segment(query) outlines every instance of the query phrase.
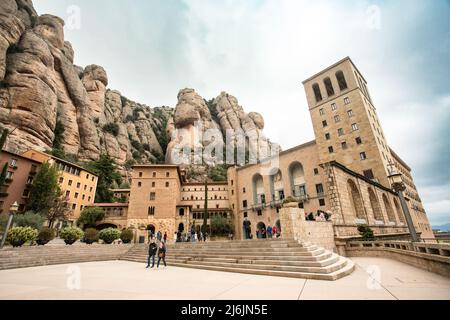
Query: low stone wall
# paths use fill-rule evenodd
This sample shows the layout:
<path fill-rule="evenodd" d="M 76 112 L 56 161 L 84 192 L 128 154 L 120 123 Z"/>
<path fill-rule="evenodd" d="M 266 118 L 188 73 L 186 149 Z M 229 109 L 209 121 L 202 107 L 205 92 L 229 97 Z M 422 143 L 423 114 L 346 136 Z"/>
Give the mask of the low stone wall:
<path fill-rule="evenodd" d="M 403 241 L 377 241 L 371 242 L 355 241 L 353 242 L 348 242 L 345 247 L 345 255 L 348 257 L 378 257 L 394 259 L 434 273 L 440 274 L 444 276 L 450 277 L 450 244 L 444 244 L 414 243 Z"/>
<path fill-rule="evenodd" d="M 280 218 L 282 234 L 282 238 L 287 239 L 294 239 L 300 242 L 309 242 L 312 244 L 317 245 L 331 251 L 336 252 L 336 247 L 334 239 L 334 231 L 332 222 L 306 221 L 305 218 L 304 211 L 296 206 L 288 204 L 280 210 Z"/>
<path fill-rule="evenodd" d="M 78 263 L 85 262 L 100 261 L 117 260 L 132 248 L 133 244 L 113 244 L 109 245 L 105 244 L 97 244 L 87 245 L 82 243 L 74 245 L 53 245 L 24 247 L 16 248 L 6 247 L 0 251 L 0 270 L 48 265 Z"/>

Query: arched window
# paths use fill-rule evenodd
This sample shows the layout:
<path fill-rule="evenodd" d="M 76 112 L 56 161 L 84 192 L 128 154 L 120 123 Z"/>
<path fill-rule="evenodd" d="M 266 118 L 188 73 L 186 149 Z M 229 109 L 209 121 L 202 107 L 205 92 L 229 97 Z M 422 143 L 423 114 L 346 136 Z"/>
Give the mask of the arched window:
<path fill-rule="evenodd" d="M 353 210 L 355 215 L 357 219 L 366 219 L 365 214 L 364 207 L 361 195 L 356 185 L 352 180 L 348 180 L 347 185 L 348 190 L 351 201 L 353 206 Z"/>
<path fill-rule="evenodd" d="M 383 195 L 383 200 L 385 208 L 387 213 L 388 219 L 391 222 L 396 222 L 395 215 L 395 214 L 389 201 L 386 195 L 384 193 Z"/>
<path fill-rule="evenodd" d="M 253 190 L 254 200 L 254 204 L 261 204 L 265 203 L 265 195 L 263 181 L 263 177 L 259 174 L 255 174 L 253 178 Z"/>
<path fill-rule="evenodd" d="M 372 210 L 374 217 L 375 220 L 383 222 L 384 221 L 382 212 L 381 207 L 377 198 L 372 188 L 369 188 L 368 190 L 370 202 Z"/>
<path fill-rule="evenodd" d="M 272 201 L 279 201 L 285 199 L 283 180 L 282 174 L 280 170 L 276 168 L 275 167 L 273 174 L 270 175 L 270 187 L 271 197 Z"/>
<path fill-rule="evenodd" d="M 316 102 L 319 102 L 323 100 L 319 85 L 316 83 L 312 86 L 315 96 Z"/>
<path fill-rule="evenodd" d="M 302 164 L 298 162 L 294 162 L 290 164 L 289 169 L 289 177 L 292 194 L 293 196 L 298 198 L 302 198 L 306 196 L 306 190 L 305 179 L 304 170 Z"/>
<path fill-rule="evenodd" d="M 328 77 L 324 79 L 324 83 L 327 93 L 328 97 L 333 96 L 335 94 L 333 86 L 330 78 Z"/>
<path fill-rule="evenodd" d="M 340 90 L 346 90 L 348 87 L 346 80 L 342 71 L 338 71 L 336 74 L 336 78 L 338 82 Z"/>

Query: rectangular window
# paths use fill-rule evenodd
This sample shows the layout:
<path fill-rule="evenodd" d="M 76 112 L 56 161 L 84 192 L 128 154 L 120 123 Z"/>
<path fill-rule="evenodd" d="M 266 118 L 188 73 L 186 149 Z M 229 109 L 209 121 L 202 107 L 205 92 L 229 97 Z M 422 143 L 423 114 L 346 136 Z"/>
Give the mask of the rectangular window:
<path fill-rule="evenodd" d="M 353 124 L 352 125 L 352 131 L 357 131 L 359 129 L 357 124 L 355 123 Z"/>
<path fill-rule="evenodd" d="M 142 186 L 142 182 L 138 182 L 138 187 L 141 187 Z"/>
<path fill-rule="evenodd" d="M 156 196 L 155 192 L 151 192 L 150 195 L 150 199 L 151 201 L 155 200 Z"/>
<path fill-rule="evenodd" d="M 331 109 L 332 111 L 336 111 L 337 109 L 337 105 L 334 103 L 331 104 Z"/>
<path fill-rule="evenodd" d="M 73 204 L 72 206 L 72 210 L 75 210 L 76 208 L 76 204 Z"/>
<path fill-rule="evenodd" d="M 345 99 L 344 97 L 344 101 L 345 105 L 346 105 L 350 104 L 350 100 L 347 96 Z"/>
<path fill-rule="evenodd" d="M 325 120 L 323 121 L 322 122 L 323 127 L 327 127 L 327 121 Z"/>
<path fill-rule="evenodd" d="M 64 179 L 65 178 L 61 177 L 60 176 L 59 181 L 60 184 L 63 183 Z"/>
<path fill-rule="evenodd" d="M 365 152 L 361 152 L 360 155 L 361 160 L 366 160 L 367 158 L 366 153 Z"/>
<path fill-rule="evenodd" d="M 318 195 L 320 195 L 324 193 L 323 186 L 322 184 L 316 184 L 316 191 Z"/>
<path fill-rule="evenodd" d="M 262 216 L 262 210 L 258 210 L 257 213 L 258 216 Z"/>
<path fill-rule="evenodd" d="M 331 146 L 329 146 L 328 149 L 329 153 L 333 153 L 334 151 L 333 147 Z"/>
<path fill-rule="evenodd" d="M 77 199 L 79 195 L 79 193 L 75 193 L 74 198 Z"/>
<path fill-rule="evenodd" d="M 82 196 L 82 200 L 85 200 L 85 195 L 83 194 Z"/>
<path fill-rule="evenodd" d="M 352 110 L 348 110 L 347 113 L 349 117 L 353 117 L 354 115 L 353 111 Z"/>
<path fill-rule="evenodd" d="M 139 177 L 142 177 L 143 176 L 143 172 L 139 172 Z"/>
<path fill-rule="evenodd" d="M 153 178 L 157 177 L 156 176 L 156 172 L 153 172 L 152 175 Z"/>
<path fill-rule="evenodd" d="M 248 213 L 246 212 L 243 213 L 244 218 L 247 218 L 248 217 Z"/>
<path fill-rule="evenodd" d="M 153 189 L 156 185 L 156 183 L 154 182 L 152 182 L 152 187 Z"/>
<path fill-rule="evenodd" d="M 72 186 L 73 181 L 71 180 L 69 180 L 68 185 L 71 186 Z"/>
<path fill-rule="evenodd" d="M 318 175 L 319 173 L 319 172 L 318 168 L 314 168 L 314 175 Z"/>
<path fill-rule="evenodd" d="M 90 202 L 91 201 L 91 197 L 89 196 L 88 198 L 88 202 Z"/>
<path fill-rule="evenodd" d="M 364 176 L 369 179 L 374 179 L 374 175 L 372 170 L 370 169 L 368 170 L 364 170 L 363 173 Z"/>
<path fill-rule="evenodd" d="M 323 108 L 319 109 L 319 111 L 320 115 L 324 115 L 325 113 Z"/>
<path fill-rule="evenodd" d="M 325 206 L 325 199 L 319 199 L 319 206 Z"/>
<path fill-rule="evenodd" d="M 84 191 L 88 190 L 87 189 L 87 185 L 84 185 Z"/>
<path fill-rule="evenodd" d="M 331 137 L 329 133 L 326 133 L 325 135 L 325 139 L 328 140 L 330 140 Z"/>
<path fill-rule="evenodd" d="M 81 187 L 81 183 L 78 182 L 77 184 L 77 188 L 80 188 Z"/>
<path fill-rule="evenodd" d="M 170 175 L 170 172 L 166 172 L 166 177 L 167 179 Z"/>
<path fill-rule="evenodd" d="M 243 189 L 243 193 L 246 193 L 246 189 L 244 187 Z"/>
<path fill-rule="evenodd" d="M 148 208 L 148 215 L 150 216 L 154 216 L 155 214 L 155 207 L 152 206 Z"/>
<path fill-rule="evenodd" d="M 362 139 L 360 137 L 356 137 L 358 138 L 355 138 L 356 143 L 359 145 L 363 144 L 362 143 Z"/>
<path fill-rule="evenodd" d="M 338 136 L 343 136 L 344 135 L 344 131 L 343 128 L 339 128 L 338 131 Z"/>
<path fill-rule="evenodd" d="M 69 198 L 70 196 L 70 191 L 66 191 L 66 198 Z"/>
<path fill-rule="evenodd" d="M 340 117 L 341 116 L 337 115 L 335 116 L 334 117 L 335 123 L 337 123 L 341 121 Z"/>
<path fill-rule="evenodd" d="M 344 150 L 348 149 L 348 146 L 346 142 L 345 141 L 341 143 L 342 149 Z"/>
<path fill-rule="evenodd" d="M 166 182 L 165 185 L 167 187 L 169 187 L 169 182 Z"/>

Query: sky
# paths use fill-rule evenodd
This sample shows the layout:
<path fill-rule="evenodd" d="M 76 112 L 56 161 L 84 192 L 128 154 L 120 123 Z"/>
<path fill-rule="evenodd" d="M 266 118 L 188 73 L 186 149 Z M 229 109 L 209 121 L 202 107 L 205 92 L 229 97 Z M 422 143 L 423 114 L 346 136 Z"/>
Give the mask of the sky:
<path fill-rule="evenodd" d="M 214 98 L 224 91 L 237 97 L 246 112 L 255 111 L 264 115 L 266 136 L 286 149 L 314 139 L 313 132 L 302 81 L 346 56 L 350 56 L 366 79 L 388 142 L 393 149 L 412 167 L 415 181 L 432 225 L 450 223 L 450 48 L 450 0 L 398 0 L 394 1 L 336 0 L 132 0 L 34 0 L 34 5 L 39 14 L 49 13 L 59 16 L 66 21 L 65 38 L 74 45 L 76 65 L 99 64 L 107 70 L 110 88 L 119 90 L 127 98 L 152 106 L 176 106 L 178 90 L 192 87 L 205 99 Z"/>

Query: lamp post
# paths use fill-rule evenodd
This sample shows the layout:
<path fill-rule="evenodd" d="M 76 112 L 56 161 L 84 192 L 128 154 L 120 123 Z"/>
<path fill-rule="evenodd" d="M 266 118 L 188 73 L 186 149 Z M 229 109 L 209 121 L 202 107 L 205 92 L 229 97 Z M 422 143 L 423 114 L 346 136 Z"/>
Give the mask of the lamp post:
<path fill-rule="evenodd" d="M 407 221 L 408 228 L 412 238 L 412 242 L 421 242 L 417 234 L 411 217 L 410 212 L 405 199 L 403 193 L 406 189 L 406 186 L 402 178 L 402 174 L 397 172 L 394 168 L 394 163 L 389 164 L 390 170 L 389 168 L 390 173 L 388 177 L 390 181 L 393 191 L 396 192 L 399 197 L 402 209 Z"/>
<path fill-rule="evenodd" d="M 2 249 L 5 243 L 9 229 L 11 225 L 13 218 L 14 214 L 18 211 L 19 206 L 17 202 L 17 201 L 13 203 L 10 208 L 9 217 L 0 245 L 0 249 Z"/>

